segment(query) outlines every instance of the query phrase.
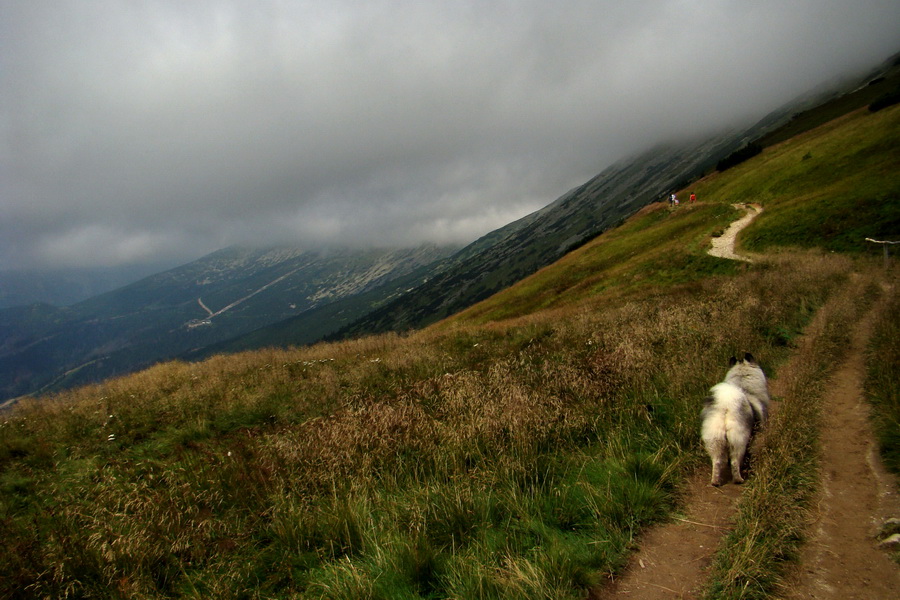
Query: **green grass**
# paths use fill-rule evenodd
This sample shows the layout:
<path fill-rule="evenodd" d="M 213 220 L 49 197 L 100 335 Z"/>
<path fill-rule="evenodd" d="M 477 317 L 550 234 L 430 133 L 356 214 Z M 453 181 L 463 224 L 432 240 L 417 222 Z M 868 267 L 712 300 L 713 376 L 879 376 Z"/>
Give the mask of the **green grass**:
<path fill-rule="evenodd" d="M 895 295 L 875 328 L 875 334 L 870 347 L 867 362 L 866 392 L 874 408 L 874 424 L 877 432 L 881 454 L 887 468 L 895 474 L 900 476 L 900 384 L 896 375 L 900 372 L 900 299 Z"/>
<path fill-rule="evenodd" d="M 640 530 L 671 515 L 688 473 L 707 463 L 698 442 L 698 413 L 707 389 L 723 375 L 729 355 L 751 349 L 771 375 L 777 375 L 817 310 L 849 285 L 851 272 L 867 264 L 822 251 L 790 251 L 748 265 L 707 257 L 708 239 L 739 214 L 729 205 L 738 199 L 762 201 L 766 209 L 754 234 L 777 240 L 799 197 L 810 198 L 819 181 L 837 207 L 844 198 L 830 177 L 833 167 L 803 174 L 796 188 L 776 193 L 777 181 L 792 185 L 803 156 L 866 131 L 871 143 L 896 154 L 896 109 L 853 116 L 703 181 L 696 187 L 702 203 L 672 211 L 656 205 L 503 293 L 438 326 L 406 336 L 388 335 L 306 348 L 219 356 L 197 364 L 171 362 L 128 377 L 22 404 L 0 421 L 0 598 L 577 598 L 624 564 Z M 748 488 L 743 522 L 765 524 L 748 552 L 719 565 L 714 586 L 723 596 L 749 580 L 760 596 L 776 586 L 803 535 L 799 524 L 782 520 L 791 502 L 808 503 L 814 488 L 814 432 L 777 431 Z M 893 189 L 896 172 L 854 145 L 843 160 L 859 161 L 871 188 Z M 813 378 L 842 352 L 838 329 L 810 362 Z M 814 245 L 816 222 L 795 233 L 799 246 Z M 831 210 L 850 224 L 851 210 Z M 821 217 L 824 203 L 807 203 Z"/>
<path fill-rule="evenodd" d="M 776 247 L 816 247 L 837 252 L 872 253 L 881 250 L 866 243 L 864 238 L 886 239 L 900 231 L 900 142 L 900 107 L 894 107 L 873 114 L 861 109 L 789 142 L 767 149 L 761 156 L 729 171 L 728 177 L 712 176 L 693 186 L 702 200 L 763 204 L 764 211 L 742 235 L 741 241 L 746 249 L 760 253 Z"/>
<path fill-rule="evenodd" d="M 695 437 L 700 400 L 734 347 L 754 348 L 764 360 L 776 360 L 782 349 L 767 349 L 766 331 L 799 319 L 845 277 L 845 264 L 812 258 L 786 278 L 779 268 L 763 269 L 728 278 L 696 281 L 665 303 L 637 297 L 616 307 L 559 320 L 538 315 L 509 327 L 473 327 L 401 337 L 390 336 L 294 351 L 272 351 L 217 358 L 195 365 L 170 362 L 140 374 L 20 408 L 1 428 L 3 559 L 11 574 L 3 583 L 5 595 L 95 597 L 246 597 L 301 598 L 405 597 L 576 598 L 622 565 L 641 528 L 665 518 L 678 502 L 677 490 L 686 473 L 703 461 Z"/>
<path fill-rule="evenodd" d="M 874 255 L 881 251 L 864 238 L 886 239 L 900 230 L 900 106 L 873 114 L 862 109 L 783 144 L 766 150 L 762 156 L 721 174 L 714 174 L 692 185 L 702 203 L 669 211 L 662 204 L 646 209 L 636 218 L 581 247 L 551 266 L 437 326 L 444 329 L 458 322 L 486 324 L 559 307 L 568 307 L 580 301 L 596 302 L 599 296 L 612 300 L 634 294 L 672 293 L 672 287 L 707 277 L 734 274 L 744 266 L 710 257 L 706 253 L 710 237 L 720 234 L 740 213 L 729 205 L 737 203 L 760 203 L 765 210 L 740 236 L 742 247 L 751 252 L 767 252 L 777 248 L 819 248 L 832 251 Z M 686 197 L 690 190 L 683 190 L 679 195 Z"/>
<path fill-rule="evenodd" d="M 658 204 L 647 208 L 637 217 L 574 251 L 550 267 L 542 270 L 510 288 L 439 324 L 437 329 L 445 329 L 459 323 L 482 324 L 517 318 L 543 310 L 570 307 L 583 301 L 594 302 L 608 291 L 617 297 L 652 294 L 662 287 L 668 294 L 671 286 L 699 280 L 710 276 L 735 274 L 741 267 L 735 263 L 710 257 L 706 253 L 708 239 L 716 229 L 723 228 L 741 214 L 730 207 L 714 204 L 692 207 L 673 212 Z"/>

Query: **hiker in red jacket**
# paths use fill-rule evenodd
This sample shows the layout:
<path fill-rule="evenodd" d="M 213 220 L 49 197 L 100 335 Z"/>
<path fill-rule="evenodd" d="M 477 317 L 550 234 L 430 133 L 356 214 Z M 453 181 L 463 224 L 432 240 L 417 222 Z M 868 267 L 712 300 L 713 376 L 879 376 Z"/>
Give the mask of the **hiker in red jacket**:
<path fill-rule="evenodd" d="M 691 204 L 695 203 L 696 199 L 696 194 L 692 192 L 690 195 L 689 200 L 689 201 Z"/>

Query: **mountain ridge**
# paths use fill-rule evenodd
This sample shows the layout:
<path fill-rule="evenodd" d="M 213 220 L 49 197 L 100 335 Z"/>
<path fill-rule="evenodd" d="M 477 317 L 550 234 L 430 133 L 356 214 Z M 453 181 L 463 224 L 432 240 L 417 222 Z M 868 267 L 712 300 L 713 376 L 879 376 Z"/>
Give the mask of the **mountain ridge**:
<path fill-rule="evenodd" d="M 321 306 L 335 300 L 365 293 L 404 277 L 451 254 L 456 248 L 425 245 L 419 247 L 372 250 L 333 249 L 318 251 L 282 246 L 262 249 L 236 246 L 224 249 L 187 264 L 152 276 L 68 307 L 58 308 L 47 305 L 0 309 L 0 335 L 4 341 L 0 353 L 0 389 L 6 398 L 37 391 L 59 389 L 127 372 L 219 342 Z"/>
<path fill-rule="evenodd" d="M 130 371 L 173 357 L 200 358 L 213 352 L 312 343 L 323 339 L 334 340 L 387 331 L 402 331 L 426 326 L 464 309 L 517 282 L 620 223 L 646 205 L 655 202 L 711 171 L 719 160 L 808 113 L 815 112 L 816 101 L 835 97 L 817 90 L 769 113 L 751 126 L 676 144 L 660 145 L 634 157 L 617 162 L 540 209 L 486 235 L 456 252 L 445 250 L 407 261 L 402 250 L 384 265 L 369 256 L 369 264 L 344 256 L 353 265 L 336 266 L 342 250 L 331 250 L 331 272 L 321 264 L 293 264 L 305 251 L 287 247 L 253 250 L 230 247 L 185 265 L 62 309 L 48 308 L 7 312 L 0 309 L 0 332 L 4 337 L 0 361 L 0 395 L 6 396 L 71 386 Z M 868 74 L 867 94 L 897 84 L 896 59 Z M 317 280 L 315 286 L 293 282 L 300 275 Z M 859 102 L 859 80 L 844 89 L 857 92 L 854 102 Z M 328 250 L 314 255 L 328 263 Z"/>
<path fill-rule="evenodd" d="M 770 112 L 748 127 L 727 131 L 680 145 L 662 145 L 634 157 L 619 161 L 582 185 L 574 188 L 546 207 L 490 234 L 492 240 L 498 240 L 491 246 L 477 242 L 464 249 L 469 276 L 460 276 L 459 267 L 448 269 L 437 279 L 428 282 L 413 296 L 402 297 L 343 328 L 328 339 L 335 340 L 362 334 L 415 328 L 431 324 L 468 307 L 547 265 L 635 213 L 641 208 L 687 186 L 709 172 L 723 160 L 752 144 L 767 147 L 820 125 L 838 116 L 867 105 L 875 99 L 900 89 L 900 53 L 896 53 L 862 75 L 846 77 L 837 82 L 809 90 Z M 524 249 L 511 238 L 517 235 L 537 237 L 544 232 L 535 223 L 554 208 L 567 204 L 588 205 L 597 199 L 609 204 L 615 200 L 600 195 L 605 192 L 620 200 L 615 212 L 604 219 L 601 211 L 597 220 L 581 228 L 570 226 L 570 235 L 556 249 L 546 248 L 547 254 L 528 262 L 519 258 L 519 265 L 502 265 L 486 252 L 491 249 L 500 254 L 507 252 L 512 256 Z M 628 172 L 639 165 L 647 164 L 646 169 L 660 179 L 640 182 L 628 179 L 640 174 Z M 619 177 L 625 180 L 617 189 L 609 189 Z M 491 276 L 499 280 L 496 284 L 484 283 Z M 466 288 L 475 288 L 471 296 L 465 293 Z M 661 158 L 669 152 L 669 161 Z M 606 188 L 599 182 L 608 180 Z"/>

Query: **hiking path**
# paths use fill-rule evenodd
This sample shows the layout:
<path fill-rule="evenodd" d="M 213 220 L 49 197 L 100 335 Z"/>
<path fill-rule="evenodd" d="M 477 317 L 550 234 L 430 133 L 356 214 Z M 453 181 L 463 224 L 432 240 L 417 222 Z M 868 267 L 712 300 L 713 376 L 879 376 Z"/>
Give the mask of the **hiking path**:
<path fill-rule="evenodd" d="M 740 255 L 735 252 L 735 243 L 737 234 L 751 222 L 762 211 L 762 207 L 757 204 L 735 204 L 733 208 L 746 210 L 746 214 L 741 218 L 731 223 L 724 233 L 720 236 L 712 239 L 711 248 L 707 251 L 710 255 L 723 258 L 748 262 L 752 262 L 752 259 L 746 256 Z"/>
<path fill-rule="evenodd" d="M 863 391 L 866 347 L 877 311 L 873 309 L 854 326 L 853 342 L 841 364 L 834 369 L 827 395 L 823 398 L 822 449 L 822 489 L 809 542 L 802 548 L 800 564 L 785 583 L 786 600 L 839 599 L 895 599 L 900 593 L 900 568 L 876 542 L 879 526 L 889 518 L 900 517 L 900 503 L 897 480 L 882 467 L 869 420 L 869 406 Z M 590 600 L 625 598 L 630 600 L 699 599 L 720 540 L 728 532 L 743 487 L 731 484 L 716 488 L 710 485 L 708 468 L 695 473 L 686 485 L 683 513 L 641 535 L 639 547 L 622 573 L 589 593 Z M 720 237 L 715 239 L 710 254 L 736 260 L 751 261 L 734 253 L 736 234 L 761 212 L 760 206 L 746 206 L 747 214 L 736 222 Z M 769 382 L 773 398 L 784 396 L 777 378 Z M 771 414 L 777 419 L 777 402 Z"/>

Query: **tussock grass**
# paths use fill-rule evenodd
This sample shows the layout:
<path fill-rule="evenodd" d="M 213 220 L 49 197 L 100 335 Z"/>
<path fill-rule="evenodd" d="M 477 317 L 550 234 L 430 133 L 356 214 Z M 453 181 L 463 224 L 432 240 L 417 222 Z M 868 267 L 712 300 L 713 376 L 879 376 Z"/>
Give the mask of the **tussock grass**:
<path fill-rule="evenodd" d="M 4 595 L 12 597 L 250 597 L 317 598 L 402 597 L 574 598 L 622 565 L 639 529 L 668 515 L 686 471 L 704 462 L 697 441 L 697 416 L 706 388 L 720 376 L 730 352 L 752 347 L 764 362 L 779 361 L 813 311 L 846 276 L 848 264 L 837 257 L 809 255 L 786 270 L 777 261 L 736 276 L 695 281 L 661 303 L 658 297 L 632 299 L 601 311 L 579 304 L 562 319 L 559 309 L 489 326 L 457 325 L 448 331 L 431 330 L 407 337 L 387 336 L 312 348 L 217 357 L 200 364 L 167 363 L 133 376 L 21 406 L 0 428 L 3 539 Z"/>
<path fill-rule="evenodd" d="M 867 355 L 867 375 L 865 385 L 866 394 L 873 406 L 873 417 L 882 457 L 887 468 L 900 476 L 900 382 L 896 376 L 900 371 L 900 299 L 896 294 L 896 280 L 892 286 L 889 290 L 891 294 L 888 307 L 882 314 L 874 329 L 875 333 Z"/>

